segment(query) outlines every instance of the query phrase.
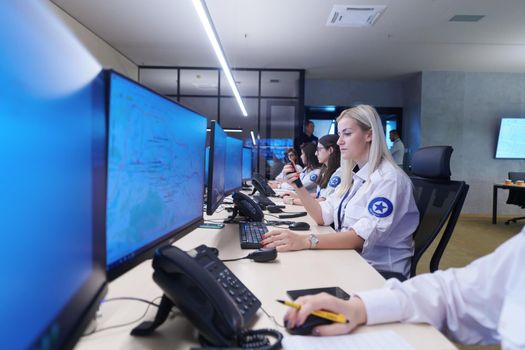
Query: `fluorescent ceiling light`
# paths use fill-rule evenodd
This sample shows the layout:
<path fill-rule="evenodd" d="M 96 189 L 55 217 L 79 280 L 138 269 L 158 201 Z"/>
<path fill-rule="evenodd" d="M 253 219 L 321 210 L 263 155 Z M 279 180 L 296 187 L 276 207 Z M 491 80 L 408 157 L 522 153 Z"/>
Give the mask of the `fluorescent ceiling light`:
<path fill-rule="evenodd" d="M 225 57 L 220 43 L 204 0 L 193 0 L 193 4 L 204 28 L 217 57 L 228 82 L 244 117 L 248 116 L 247 112 L 240 95 Z"/>
<path fill-rule="evenodd" d="M 226 132 L 233 133 L 242 133 L 242 129 L 222 129 Z M 206 129 L 207 132 L 211 132 L 211 129 L 209 128 Z"/>
<path fill-rule="evenodd" d="M 257 145 L 254 133 L 253 131 L 250 131 L 251 136 L 252 140 L 253 147 L 254 146 L 256 146 Z"/>

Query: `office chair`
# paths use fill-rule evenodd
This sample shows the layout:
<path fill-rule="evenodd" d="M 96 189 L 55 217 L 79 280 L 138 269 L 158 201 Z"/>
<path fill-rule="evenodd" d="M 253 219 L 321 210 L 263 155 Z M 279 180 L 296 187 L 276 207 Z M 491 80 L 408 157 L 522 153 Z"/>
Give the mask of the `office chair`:
<path fill-rule="evenodd" d="M 520 206 L 521 208 L 525 208 L 525 192 L 509 189 L 509 195 L 506 203 Z M 508 172 L 508 178 L 514 182 L 517 180 L 525 180 L 525 172 Z M 521 217 L 512 218 L 504 222 L 507 226 L 512 222 L 516 223 L 517 221 L 525 219 L 525 215 Z"/>
<path fill-rule="evenodd" d="M 414 195 L 420 216 L 420 222 L 414 234 L 415 250 L 411 265 L 410 277 L 415 276 L 417 264 L 422 256 L 447 222 L 446 227 L 435 251 L 432 256 L 430 264 L 430 271 L 433 272 L 438 269 L 439 262 L 452 234 L 458 219 L 467 194 L 469 187 L 464 181 L 450 181 L 450 158 L 454 148 L 447 146 L 432 146 L 421 148 L 415 152 L 412 159 L 412 174 L 411 179 L 414 186 Z M 394 272 L 378 271 L 386 278 L 395 277 L 402 281 L 406 279 L 403 275 Z"/>

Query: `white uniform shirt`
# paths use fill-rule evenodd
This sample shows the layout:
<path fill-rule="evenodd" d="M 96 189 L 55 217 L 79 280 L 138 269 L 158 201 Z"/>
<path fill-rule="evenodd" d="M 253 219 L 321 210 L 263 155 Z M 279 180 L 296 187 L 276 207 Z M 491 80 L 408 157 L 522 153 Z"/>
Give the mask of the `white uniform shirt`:
<path fill-rule="evenodd" d="M 467 344 L 486 344 L 501 343 L 503 349 L 525 349 L 525 329 L 524 325 L 525 312 L 525 227 L 519 234 L 503 244 L 492 253 L 476 260 L 463 268 L 455 268 L 415 277 L 403 283 L 393 279 L 388 280 L 384 288 L 357 294 L 363 300 L 367 314 L 367 324 L 377 324 L 397 321 L 415 323 L 429 323 L 441 330 L 454 340 Z"/>
<path fill-rule="evenodd" d="M 317 186 L 316 182 L 319 176 L 320 169 L 308 170 L 305 166 L 299 173 L 299 177 L 304 187 L 307 191 L 311 193 L 315 193 Z M 291 185 L 285 182 L 280 185 L 280 189 L 285 189 L 291 191 L 295 191 L 295 188 Z"/>
<path fill-rule="evenodd" d="M 341 182 L 342 170 L 340 166 L 331 176 L 326 188 L 322 189 L 318 185 L 317 190 L 317 197 L 320 198 L 326 198 L 334 192 Z"/>
<path fill-rule="evenodd" d="M 401 166 L 403 165 L 403 161 L 404 157 L 405 149 L 403 142 L 398 137 L 393 143 L 393 145 L 390 151 L 393 158 L 396 163 L 397 164 Z"/>
<path fill-rule="evenodd" d="M 396 166 L 383 159 L 377 170 L 370 174 L 368 163 L 353 176 L 353 185 L 345 195 L 341 196 L 335 193 L 327 197 L 326 201 L 320 202 L 324 224 L 328 225 L 334 222 L 336 231 L 346 231 L 353 229 L 357 235 L 365 240 L 361 254 L 377 270 L 398 272 L 408 277 L 414 245 L 412 236 L 419 223 L 419 213 L 413 195 L 412 184 L 409 178 Z"/>
<path fill-rule="evenodd" d="M 286 176 L 284 168 L 279 175 L 274 179 L 277 180 L 284 181 L 286 180 Z M 299 171 L 299 173 L 304 169 L 301 166 L 296 164 L 295 167 L 298 173 Z"/>

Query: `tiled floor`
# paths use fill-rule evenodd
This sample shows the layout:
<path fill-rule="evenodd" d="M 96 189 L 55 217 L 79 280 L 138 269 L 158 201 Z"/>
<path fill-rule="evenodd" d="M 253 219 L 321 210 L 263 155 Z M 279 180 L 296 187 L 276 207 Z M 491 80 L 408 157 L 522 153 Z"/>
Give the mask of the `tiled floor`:
<path fill-rule="evenodd" d="M 502 224 L 505 218 L 498 218 L 499 223 L 496 225 L 491 225 L 491 218 L 487 217 L 478 217 L 470 216 L 468 217 L 461 217 L 457 224 L 454 232 L 440 262 L 440 269 L 445 269 L 451 267 L 462 267 L 479 257 L 488 254 L 503 242 L 512 237 L 519 232 L 525 223 L 525 220 L 516 224 L 506 225 Z M 430 254 L 434 252 L 437 242 L 435 242 L 427 251 L 418 264 L 417 273 L 429 272 Z M 464 346 L 458 345 L 460 349 L 478 350 L 485 349 L 500 349 L 500 346 Z"/>

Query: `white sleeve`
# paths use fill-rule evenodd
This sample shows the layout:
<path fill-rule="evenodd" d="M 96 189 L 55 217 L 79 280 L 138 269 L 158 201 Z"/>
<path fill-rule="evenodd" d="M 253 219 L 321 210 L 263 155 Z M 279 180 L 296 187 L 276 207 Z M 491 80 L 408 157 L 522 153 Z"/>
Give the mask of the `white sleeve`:
<path fill-rule="evenodd" d="M 334 214 L 340 200 L 339 196 L 334 193 L 334 194 L 328 196 L 325 201 L 323 201 L 319 202 L 319 203 L 321 207 L 323 222 L 323 224 L 327 226 L 328 225 L 332 224 L 334 221 Z"/>
<path fill-rule="evenodd" d="M 404 191 L 411 191 L 411 188 L 398 188 L 402 185 L 394 178 L 384 178 L 368 196 L 367 203 L 367 207 L 371 206 L 371 201 L 378 198 L 383 198 L 387 200 L 391 203 L 390 214 L 386 216 L 379 217 L 371 214 L 370 210 L 365 208 L 365 215 L 350 226 L 356 233 L 356 234 L 365 240 L 364 247 L 373 247 L 379 236 L 388 231 L 393 223 L 395 218 L 401 216 L 408 211 L 408 203 L 404 203 Z"/>
<path fill-rule="evenodd" d="M 491 254 L 476 260 L 464 268 L 447 270 L 418 276 L 402 283 L 394 279 L 389 279 L 383 289 L 364 292 L 357 294 L 363 300 L 367 314 L 367 324 L 374 324 L 398 321 L 412 323 L 428 323 L 438 328 L 453 339 L 465 344 L 485 344 L 499 342 L 497 328 L 505 295 L 505 288 L 514 265 L 520 263 L 520 256 L 525 255 L 525 234 L 522 233 L 508 241 Z"/>

